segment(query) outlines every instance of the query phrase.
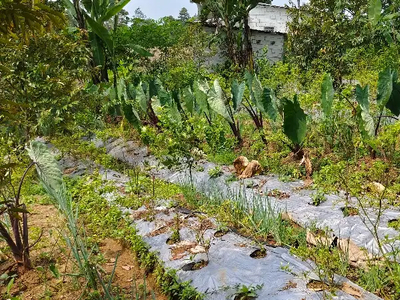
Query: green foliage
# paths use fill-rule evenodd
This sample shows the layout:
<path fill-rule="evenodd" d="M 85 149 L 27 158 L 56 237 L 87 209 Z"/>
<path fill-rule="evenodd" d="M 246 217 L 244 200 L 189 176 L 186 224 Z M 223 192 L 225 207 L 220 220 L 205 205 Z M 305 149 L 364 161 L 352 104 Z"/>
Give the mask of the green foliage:
<path fill-rule="evenodd" d="M 322 190 L 318 190 L 317 192 L 312 195 L 312 203 L 314 206 L 318 206 L 322 203 L 326 201 L 326 198 L 324 192 Z"/>
<path fill-rule="evenodd" d="M 306 115 L 303 110 L 300 106 L 296 95 L 293 100 L 294 101 L 286 100 L 284 104 L 284 131 L 285 135 L 289 138 L 294 145 L 300 145 L 303 141 L 306 135 L 307 128 L 307 124 Z"/>
<path fill-rule="evenodd" d="M 215 178 L 220 177 L 223 173 L 223 172 L 220 166 L 215 166 L 215 167 L 211 169 L 208 172 L 208 176 L 209 174 L 210 178 Z"/>
<path fill-rule="evenodd" d="M 237 285 L 237 291 L 236 291 L 234 299 L 237 300 L 244 300 L 253 299 L 257 298 L 257 291 L 262 289 L 263 287 L 263 285 L 258 285 L 254 286 L 250 285 L 250 286 L 243 285 L 239 285 L 238 287 Z"/>
<path fill-rule="evenodd" d="M 91 126 L 94 122 L 91 111 L 96 109 L 96 94 L 89 93 L 80 82 L 87 80 L 89 75 L 87 67 L 88 59 L 88 54 L 83 44 L 74 40 L 80 36 L 65 34 L 48 34 L 38 36 L 31 41 L 30 45 L 16 48 L 10 47 L 3 50 L 0 54 L 0 63 L 10 68 L 11 72 L 0 77 L 0 114 L 4 116 L 2 120 L 2 125 L 8 128 L 2 133 L 7 135 L 17 143 L 24 142 L 37 135 L 51 135 L 57 133 L 64 133 L 79 123 L 84 126 Z M 85 113 L 88 121 L 81 122 L 82 117 Z"/>
<path fill-rule="evenodd" d="M 65 20 L 63 14 L 53 9 L 42 1 L 31 2 L 29 1 L 22 1 L 2 0 L 0 3 L 0 44 L 7 43 L 8 38 L 19 39 L 23 41 L 29 40 L 31 34 L 39 34 L 54 26 L 59 28 L 63 26 Z"/>

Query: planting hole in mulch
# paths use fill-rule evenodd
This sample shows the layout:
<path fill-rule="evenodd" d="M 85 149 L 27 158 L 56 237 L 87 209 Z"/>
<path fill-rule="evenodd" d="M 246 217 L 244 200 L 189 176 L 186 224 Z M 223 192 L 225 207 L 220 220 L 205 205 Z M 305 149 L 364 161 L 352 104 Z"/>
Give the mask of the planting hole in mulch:
<path fill-rule="evenodd" d="M 344 217 L 353 216 L 359 215 L 359 210 L 357 208 L 353 207 L 343 207 L 341 208 L 340 208 L 343 213 Z"/>
<path fill-rule="evenodd" d="M 287 192 L 285 192 L 276 189 L 272 190 L 268 191 L 268 192 L 267 196 L 276 198 L 280 200 L 282 199 L 286 199 L 290 197 L 290 194 Z"/>
<path fill-rule="evenodd" d="M 171 245 L 173 245 L 179 242 L 180 241 L 179 237 L 173 236 L 169 237 L 166 241 L 166 244 Z"/>
<path fill-rule="evenodd" d="M 396 219 L 392 219 L 388 221 L 388 227 L 395 228 L 393 229 L 399 230 L 400 228 L 400 220 Z"/>
<path fill-rule="evenodd" d="M 209 261 L 201 260 L 197 262 L 191 262 L 183 266 L 182 269 L 184 271 L 192 271 L 199 270 L 207 266 Z"/>
<path fill-rule="evenodd" d="M 228 233 L 228 230 L 219 230 L 214 233 L 214 237 L 221 237 Z"/>
<path fill-rule="evenodd" d="M 307 282 L 307 288 L 313 291 L 319 292 L 318 291 L 328 290 L 329 288 L 329 286 L 325 283 L 321 281 L 315 280 L 310 280 L 308 284 Z"/>
<path fill-rule="evenodd" d="M 258 249 L 254 251 L 250 254 L 250 257 L 256 259 L 260 259 L 266 257 L 267 253 L 266 254 L 266 249 L 262 248 L 263 249 Z"/>

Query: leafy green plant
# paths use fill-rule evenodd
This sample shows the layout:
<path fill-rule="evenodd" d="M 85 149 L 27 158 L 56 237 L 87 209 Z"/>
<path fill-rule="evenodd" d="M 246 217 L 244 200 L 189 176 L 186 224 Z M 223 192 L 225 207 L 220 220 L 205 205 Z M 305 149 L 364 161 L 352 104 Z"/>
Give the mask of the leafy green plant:
<path fill-rule="evenodd" d="M 254 286 L 250 285 L 250 286 L 243 285 L 239 285 L 238 287 L 237 285 L 237 290 L 234 297 L 235 300 L 247 300 L 256 299 L 257 297 L 257 291 L 262 289 L 263 287 L 263 285 L 258 285 Z"/>
<path fill-rule="evenodd" d="M 0 166 L 0 192 L 3 200 L 0 203 L 0 216 L 3 216 L 4 221 L 0 221 L 0 234 L 7 244 L 11 251 L 18 266 L 18 272 L 22 273 L 32 268 L 32 264 L 30 258 L 29 232 L 28 223 L 28 212 L 25 204 L 21 202 L 21 190 L 25 179 L 29 171 L 37 162 L 34 159 L 26 169 L 20 180 L 17 188 L 14 188 L 12 180 L 12 168 L 16 166 L 16 164 L 10 162 Z"/>
<path fill-rule="evenodd" d="M 325 195 L 323 191 L 322 190 L 318 190 L 317 192 L 312 195 L 312 205 L 316 206 L 320 206 L 319 205 L 327 200 Z"/>
<path fill-rule="evenodd" d="M 208 171 L 208 176 L 209 174 L 210 178 L 215 178 L 220 177 L 223 173 L 223 172 L 220 166 L 216 165 L 218 166 L 216 166 Z"/>
<path fill-rule="evenodd" d="M 29 155 L 35 166 L 41 182 L 49 195 L 51 196 L 56 206 L 66 219 L 68 232 L 63 233 L 64 239 L 73 256 L 81 274 L 80 275 L 85 277 L 87 281 L 87 286 L 97 291 L 98 283 L 102 286 L 106 299 L 112 299 L 111 292 L 111 282 L 106 286 L 102 280 L 97 267 L 91 260 L 91 251 L 88 246 L 86 238 L 82 236 L 79 226 L 77 211 L 73 208 L 70 194 L 68 193 L 57 162 L 44 144 L 34 140 L 27 149 Z"/>
<path fill-rule="evenodd" d="M 307 128 L 307 116 L 304 112 L 299 103 L 297 95 L 295 95 L 293 101 L 286 99 L 283 106 L 284 120 L 283 127 L 285 135 L 286 135 L 292 143 L 287 145 L 297 157 L 302 158 L 301 145 L 304 140 L 306 136 Z"/>
<path fill-rule="evenodd" d="M 250 100 L 246 95 L 244 98 L 246 101 L 243 105 L 251 117 L 255 125 L 261 136 L 262 141 L 267 145 L 267 141 L 265 136 L 264 127 L 263 114 L 267 115 L 271 121 L 276 121 L 278 112 L 277 111 L 277 99 L 273 90 L 266 87 L 262 87 L 261 83 L 257 77 L 246 71 L 245 78 L 247 87 L 250 95 Z"/>

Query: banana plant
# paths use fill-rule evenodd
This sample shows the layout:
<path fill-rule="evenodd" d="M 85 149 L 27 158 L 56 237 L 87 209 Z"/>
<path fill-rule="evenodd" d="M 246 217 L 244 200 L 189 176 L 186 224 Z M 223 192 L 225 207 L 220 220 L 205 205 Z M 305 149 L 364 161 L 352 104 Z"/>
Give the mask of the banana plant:
<path fill-rule="evenodd" d="M 301 150 L 303 142 L 306 136 L 307 128 L 307 115 L 305 114 L 298 101 L 298 97 L 299 96 L 295 95 L 293 101 L 288 99 L 284 99 L 283 111 L 284 115 L 283 129 L 284 133 L 293 144 L 286 144 L 292 151 L 296 158 L 300 158 L 304 155 Z"/>
<path fill-rule="evenodd" d="M 128 4 L 130 0 L 123 0 L 119 1 L 109 0 L 71 0 L 64 0 L 69 15 L 74 19 L 81 30 L 89 29 L 88 39 L 89 41 L 93 56 L 92 67 L 101 67 L 101 72 L 100 76 L 93 76 L 93 80 L 95 84 L 102 82 L 108 82 L 108 66 L 111 64 L 114 75 L 114 83 L 115 89 L 117 84 L 117 77 L 115 57 L 115 50 L 113 38 L 110 30 L 105 27 L 105 23 L 114 17 L 114 30 L 118 23 L 118 13 Z M 132 49 L 142 56 L 151 56 L 151 54 L 141 47 L 133 44 Z"/>
<path fill-rule="evenodd" d="M 264 127 L 263 114 L 267 114 L 267 115 L 272 122 L 276 121 L 278 113 L 277 104 L 277 99 L 273 90 L 267 87 L 263 88 L 258 78 L 250 73 L 246 71 L 245 78 L 246 82 L 250 96 L 250 100 L 248 97 L 244 97 L 245 101 L 243 105 L 253 120 L 256 127 L 259 131 L 262 139 L 265 144 L 268 144 L 265 136 Z"/>

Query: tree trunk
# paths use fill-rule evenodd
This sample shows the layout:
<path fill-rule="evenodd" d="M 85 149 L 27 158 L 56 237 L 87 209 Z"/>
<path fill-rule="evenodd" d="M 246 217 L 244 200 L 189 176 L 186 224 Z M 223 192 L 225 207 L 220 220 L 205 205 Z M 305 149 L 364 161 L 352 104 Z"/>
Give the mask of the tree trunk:
<path fill-rule="evenodd" d="M 253 73 L 254 71 L 254 61 L 252 45 L 251 40 L 251 30 L 249 24 L 249 14 L 247 13 L 243 19 L 244 23 L 244 48 L 245 46 L 244 52 L 244 56 L 243 67 L 247 67 L 250 72 Z"/>

